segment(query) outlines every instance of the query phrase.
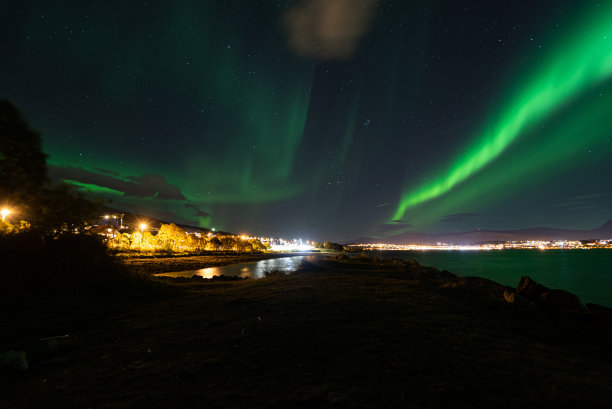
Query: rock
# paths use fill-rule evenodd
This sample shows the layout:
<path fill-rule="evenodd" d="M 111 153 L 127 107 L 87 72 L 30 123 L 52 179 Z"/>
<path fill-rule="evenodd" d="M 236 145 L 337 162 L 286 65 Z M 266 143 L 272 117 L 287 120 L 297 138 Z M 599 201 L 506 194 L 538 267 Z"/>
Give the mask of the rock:
<path fill-rule="evenodd" d="M 580 312 L 586 310 L 576 295 L 564 290 L 554 289 L 552 290 L 536 282 L 529 277 L 521 277 L 516 290 L 516 293 L 534 302 L 547 312 Z"/>
<path fill-rule="evenodd" d="M 587 302 L 586 307 L 589 312 L 594 311 L 612 314 L 612 309 L 607 307 L 592 303 L 588 303 Z"/>
<path fill-rule="evenodd" d="M 503 295 L 504 299 L 507 303 L 514 304 L 516 300 L 517 297 L 516 297 L 515 293 L 512 293 L 508 291 L 505 291 Z"/>
<path fill-rule="evenodd" d="M 518 285 L 516 289 L 516 293 L 524 297 L 533 301 L 538 301 L 543 293 L 549 290 L 548 288 L 541 285 L 536 282 L 529 277 L 524 276 L 520 278 Z"/>
<path fill-rule="evenodd" d="M 511 305 L 520 312 L 529 313 L 538 316 L 542 316 L 542 314 L 538 308 L 535 303 L 516 293 L 506 290 L 503 294 L 504 301 Z"/>
<path fill-rule="evenodd" d="M 408 266 L 413 267 L 421 267 L 420 265 L 415 259 L 411 258 L 406 262 Z"/>
<path fill-rule="evenodd" d="M 401 259 L 396 258 L 392 258 L 394 259 L 391 259 L 390 263 L 392 266 L 405 267 L 407 264 L 407 262 Z"/>
<path fill-rule="evenodd" d="M 591 336 L 601 341 L 602 345 L 606 345 L 606 349 L 612 340 L 612 309 L 607 307 L 591 303 L 586 303 L 586 311 L 581 316 L 582 319 L 594 335 Z"/>
<path fill-rule="evenodd" d="M 453 279 L 457 277 L 456 275 L 451 272 L 447 270 L 444 270 L 439 272 L 439 276 L 442 278 L 447 279 Z"/>
<path fill-rule="evenodd" d="M 540 296 L 542 307 L 550 310 L 559 311 L 576 311 L 578 312 L 586 310 L 576 295 L 564 290 L 555 289 L 542 293 Z"/>

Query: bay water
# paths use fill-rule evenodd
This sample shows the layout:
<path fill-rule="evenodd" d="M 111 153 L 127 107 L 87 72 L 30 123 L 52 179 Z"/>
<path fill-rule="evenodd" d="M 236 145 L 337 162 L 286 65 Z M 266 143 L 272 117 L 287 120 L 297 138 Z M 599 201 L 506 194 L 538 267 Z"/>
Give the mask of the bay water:
<path fill-rule="evenodd" d="M 565 249 L 545 250 L 512 249 L 506 250 L 476 251 L 472 250 L 442 251 L 437 250 L 423 251 L 375 251 L 369 252 L 384 258 L 414 259 L 423 266 L 432 266 L 442 270 L 447 270 L 460 276 L 476 276 L 486 278 L 511 287 L 516 287 L 521 276 L 528 276 L 549 288 L 566 290 L 578 295 L 582 303 L 595 303 L 612 308 L 612 250 L 608 249 L 571 250 Z"/>

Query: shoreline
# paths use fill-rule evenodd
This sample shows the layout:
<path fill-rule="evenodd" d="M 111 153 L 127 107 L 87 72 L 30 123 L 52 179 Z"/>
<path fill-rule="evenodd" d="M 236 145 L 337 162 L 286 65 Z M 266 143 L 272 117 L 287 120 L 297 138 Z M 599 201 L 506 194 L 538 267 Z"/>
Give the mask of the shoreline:
<path fill-rule="evenodd" d="M 349 258 L 361 257 L 365 255 L 384 260 L 399 258 L 406 260 L 414 257 L 421 266 L 450 271 L 457 276 L 466 277 L 476 277 L 491 280 L 499 284 L 512 287 L 516 284 L 522 275 L 527 275 L 553 288 L 563 289 L 579 296 L 584 303 L 592 303 L 612 308 L 612 303 L 594 297 L 585 297 L 583 293 L 574 288 L 547 282 L 542 276 L 541 272 L 546 270 L 527 268 L 519 274 L 499 271 L 490 266 L 488 271 L 481 271 L 480 267 L 468 270 L 447 265 L 440 265 L 431 260 L 422 260 L 418 251 L 399 251 L 405 255 L 401 257 L 397 257 L 398 251 L 377 250 L 363 251 L 346 251 L 320 250 L 311 252 L 255 252 L 241 253 L 231 251 L 192 255 L 179 254 L 170 256 L 149 255 L 143 256 L 116 256 L 119 261 L 133 271 L 146 277 L 156 276 L 161 274 L 191 271 L 214 267 L 221 267 L 236 264 L 250 263 L 269 259 L 302 256 L 312 256 L 316 257 L 339 256 Z M 515 251 L 518 249 L 509 249 L 508 251 Z M 536 254 L 540 255 L 539 249 Z"/>
<path fill-rule="evenodd" d="M 326 252 L 295 252 L 235 253 L 221 253 L 206 255 L 183 255 L 164 257 L 124 257 L 119 258 L 120 262 L 132 270 L 148 276 L 152 276 L 156 274 L 182 271 L 195 270 L 206 268 L 253 262 L 270 259 L 300 256 L 322 256 L 331 254 Z"/>

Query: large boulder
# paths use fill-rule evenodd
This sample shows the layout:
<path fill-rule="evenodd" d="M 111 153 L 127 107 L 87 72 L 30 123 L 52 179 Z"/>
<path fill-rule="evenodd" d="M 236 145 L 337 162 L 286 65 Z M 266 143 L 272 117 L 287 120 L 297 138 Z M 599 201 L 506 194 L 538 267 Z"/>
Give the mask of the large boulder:
<path fill-rule="evenodd" d="M 518 285 L 516 289 L 516 293 L 524 297 L 533 301 L 537 301 L 543 293 L 549 290 L 548 288 L 539 284 L 527 276 L 522 276 L 519 281 Z"/>
<path fill-rule="evenodd" d="M 536 282 L 529 277 L 521 277 L 515 293 L 521 296 L 536 303 L 543 311 L 551 313 L 562 312 L 583 312 L 585 308 L 576 295 L 564 290 L 556 289 L 550 289 Z"/>
<path fill-rule="evenodd" d="M 584 311 L 585 308 L 576 295 L 564 290 L 554 289 L 541 294 L 540 299 L 543 306 L 548 309 L 558 311 Z"/>
<path fill-rule="evenodd" d="M 505 302 L 513 306 L 517 311 L 536 315 L 540 315 L 542 314 L 534 302 L 512 291 L 506 290 L 503 294 L 503 298 Z"/>

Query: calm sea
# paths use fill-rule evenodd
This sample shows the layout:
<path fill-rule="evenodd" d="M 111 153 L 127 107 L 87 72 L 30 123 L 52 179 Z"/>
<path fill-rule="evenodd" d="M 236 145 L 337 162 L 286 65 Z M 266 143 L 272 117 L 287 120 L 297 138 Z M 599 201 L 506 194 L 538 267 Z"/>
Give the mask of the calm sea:
<path fill-rule="evenodd" d="M 462 276 L 477 276 L 486 278 L 515 288 L 521 276 L 529 276 L 538 282 L 550 288 L 565 289 L 579 296 L 583 303 L 589 302 L 612 307 L 612 249 L 574 250 L 518 250 L 477 251 L 378 251 L 373 253 L 385 258 L 415 259 L 420 265 L 433 266 L 441 270 L 447 270 Z"/>

